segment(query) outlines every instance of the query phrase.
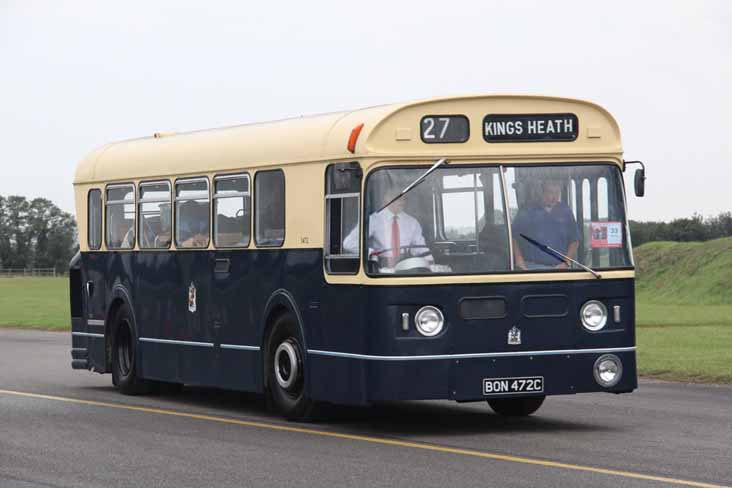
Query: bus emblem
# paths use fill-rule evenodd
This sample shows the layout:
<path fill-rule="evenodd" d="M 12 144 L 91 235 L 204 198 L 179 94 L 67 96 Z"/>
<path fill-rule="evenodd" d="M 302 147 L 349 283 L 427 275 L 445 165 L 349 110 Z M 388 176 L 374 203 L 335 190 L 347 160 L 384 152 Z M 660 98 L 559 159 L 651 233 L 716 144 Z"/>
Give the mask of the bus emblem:
<path fill-rule="evenodd" d="M 514 326 L 508 331 L 508 342 L 507 340 L 508 345 L 521 345 L 521 331 L 518 327 Z"/>
<path fill-rule="evenodd" d="M 196 300 L 196 289 L 195 285 L 192 281 L 188 290 L 188 309 L 190 313 L 195 313 L 197 309 Z"/>

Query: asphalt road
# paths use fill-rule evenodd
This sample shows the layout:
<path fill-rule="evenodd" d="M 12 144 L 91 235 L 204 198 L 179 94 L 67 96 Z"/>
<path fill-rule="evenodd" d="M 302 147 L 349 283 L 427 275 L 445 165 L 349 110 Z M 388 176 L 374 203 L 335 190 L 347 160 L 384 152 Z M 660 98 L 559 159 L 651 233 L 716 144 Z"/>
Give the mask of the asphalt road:
<path fill-rule="evenodd" d="M 109 376 L 70 370 L 69 334 L 0 329 L 0 487 L 25 488 L 56 486 L 91 487 L 143 486 L 166 487 L 290 486 L 549 487 L 609 487 L 732 486 L 732 387 L 690 385 L 642 381 L 639 391 L 628 395 L 591 394 L 549 398 L 534 417 L 508 420 L 493 414 L 486 404 L 458 404 L 451 402 L 407 402 L 367 408 L 337 408 L 328 420 L 310 424 L 289 423 L 266 411 L 260 396 L 188 387 L 182 393 L 129 398 L 116 393 Z"/>

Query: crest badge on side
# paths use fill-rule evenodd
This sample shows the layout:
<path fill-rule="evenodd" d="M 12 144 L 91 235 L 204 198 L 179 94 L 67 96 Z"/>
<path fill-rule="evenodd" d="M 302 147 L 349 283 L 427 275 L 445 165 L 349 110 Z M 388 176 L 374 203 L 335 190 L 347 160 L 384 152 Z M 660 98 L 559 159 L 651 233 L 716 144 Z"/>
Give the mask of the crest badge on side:
<path fill-rule="evenodd" d="M 514 326 L 508 331 L 508 337 L 507 341 L 508 345 L 519 345 L 522 343 L 521 336 L 521 331 L 518 327 Z"/>
<path fill-rule="evenodd" d="M 195 313 L 197 309 L 197 296 L 196 298 L 197 291 L 194 283 L 191 281 L 188 291 L 188 309 L 190 313 Z"/>

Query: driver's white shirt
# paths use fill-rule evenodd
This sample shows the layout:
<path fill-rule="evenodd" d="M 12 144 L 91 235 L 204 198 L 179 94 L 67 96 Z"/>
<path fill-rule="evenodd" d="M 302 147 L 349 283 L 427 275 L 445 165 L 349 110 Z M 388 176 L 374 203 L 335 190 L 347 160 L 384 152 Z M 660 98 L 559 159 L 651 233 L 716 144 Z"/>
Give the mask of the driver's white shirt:
<path fill-rule="evenodd" d="M 368 253 L 369 258 L 373 252 L 388 250 L 379 255 L 387 258 L 392 256 L 392 226 L 394 214 L 388 207 L 381 211 L 370 215 L 368 229 L 369 233 L 368 240 L 369 249 Z M 397 220 L 399 227 L 400 246 L 416 246 L 425 245 L 425 240 L 423 236 L 421 226 L 417 220 L 408 214 L 402 212 L 397 215 Z M 354 254 L 358 254 L 358 226 L 356 226 L 344 240 L 343 246 L 346 251 Z M 427 247 L 413 248 L 403 250 L 405 254 L 419 255 L 429 251 Z"/>

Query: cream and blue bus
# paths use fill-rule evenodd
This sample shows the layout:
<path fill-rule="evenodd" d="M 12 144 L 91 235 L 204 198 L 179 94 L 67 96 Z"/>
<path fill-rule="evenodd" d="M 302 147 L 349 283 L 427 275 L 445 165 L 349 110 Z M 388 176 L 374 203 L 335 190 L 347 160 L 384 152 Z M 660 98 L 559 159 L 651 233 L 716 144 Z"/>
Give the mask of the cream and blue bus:
<path fill-rule="evenodd" d="M 623 177 L 625 170 L 618 124 L 606 110 L 592 103 L 572 99 L 530 96 L 474 96 L 437 99 L 186 133 L 165 133 L 109 144 L 93 152 L 78 165 L 74 182 L 80 249 L 70 266 L 73 368 L 111 374 L 114 385 L 124 394 L 142 394 L 162 385 L 195 385 L 264 393 L 278 412 L 290 419 L 308 419 L 322 403 L 360 405 L 399 400 L 448 399 L 460 402 L 485 401 L 499 414 L 518 416 L 534 413 L 547 396 L 593 392 L 627 393 L 637 388 L 635 334 L 634 269 Z M 644 173 L 636 171 L 636 193 L 642 196 Z"/>

